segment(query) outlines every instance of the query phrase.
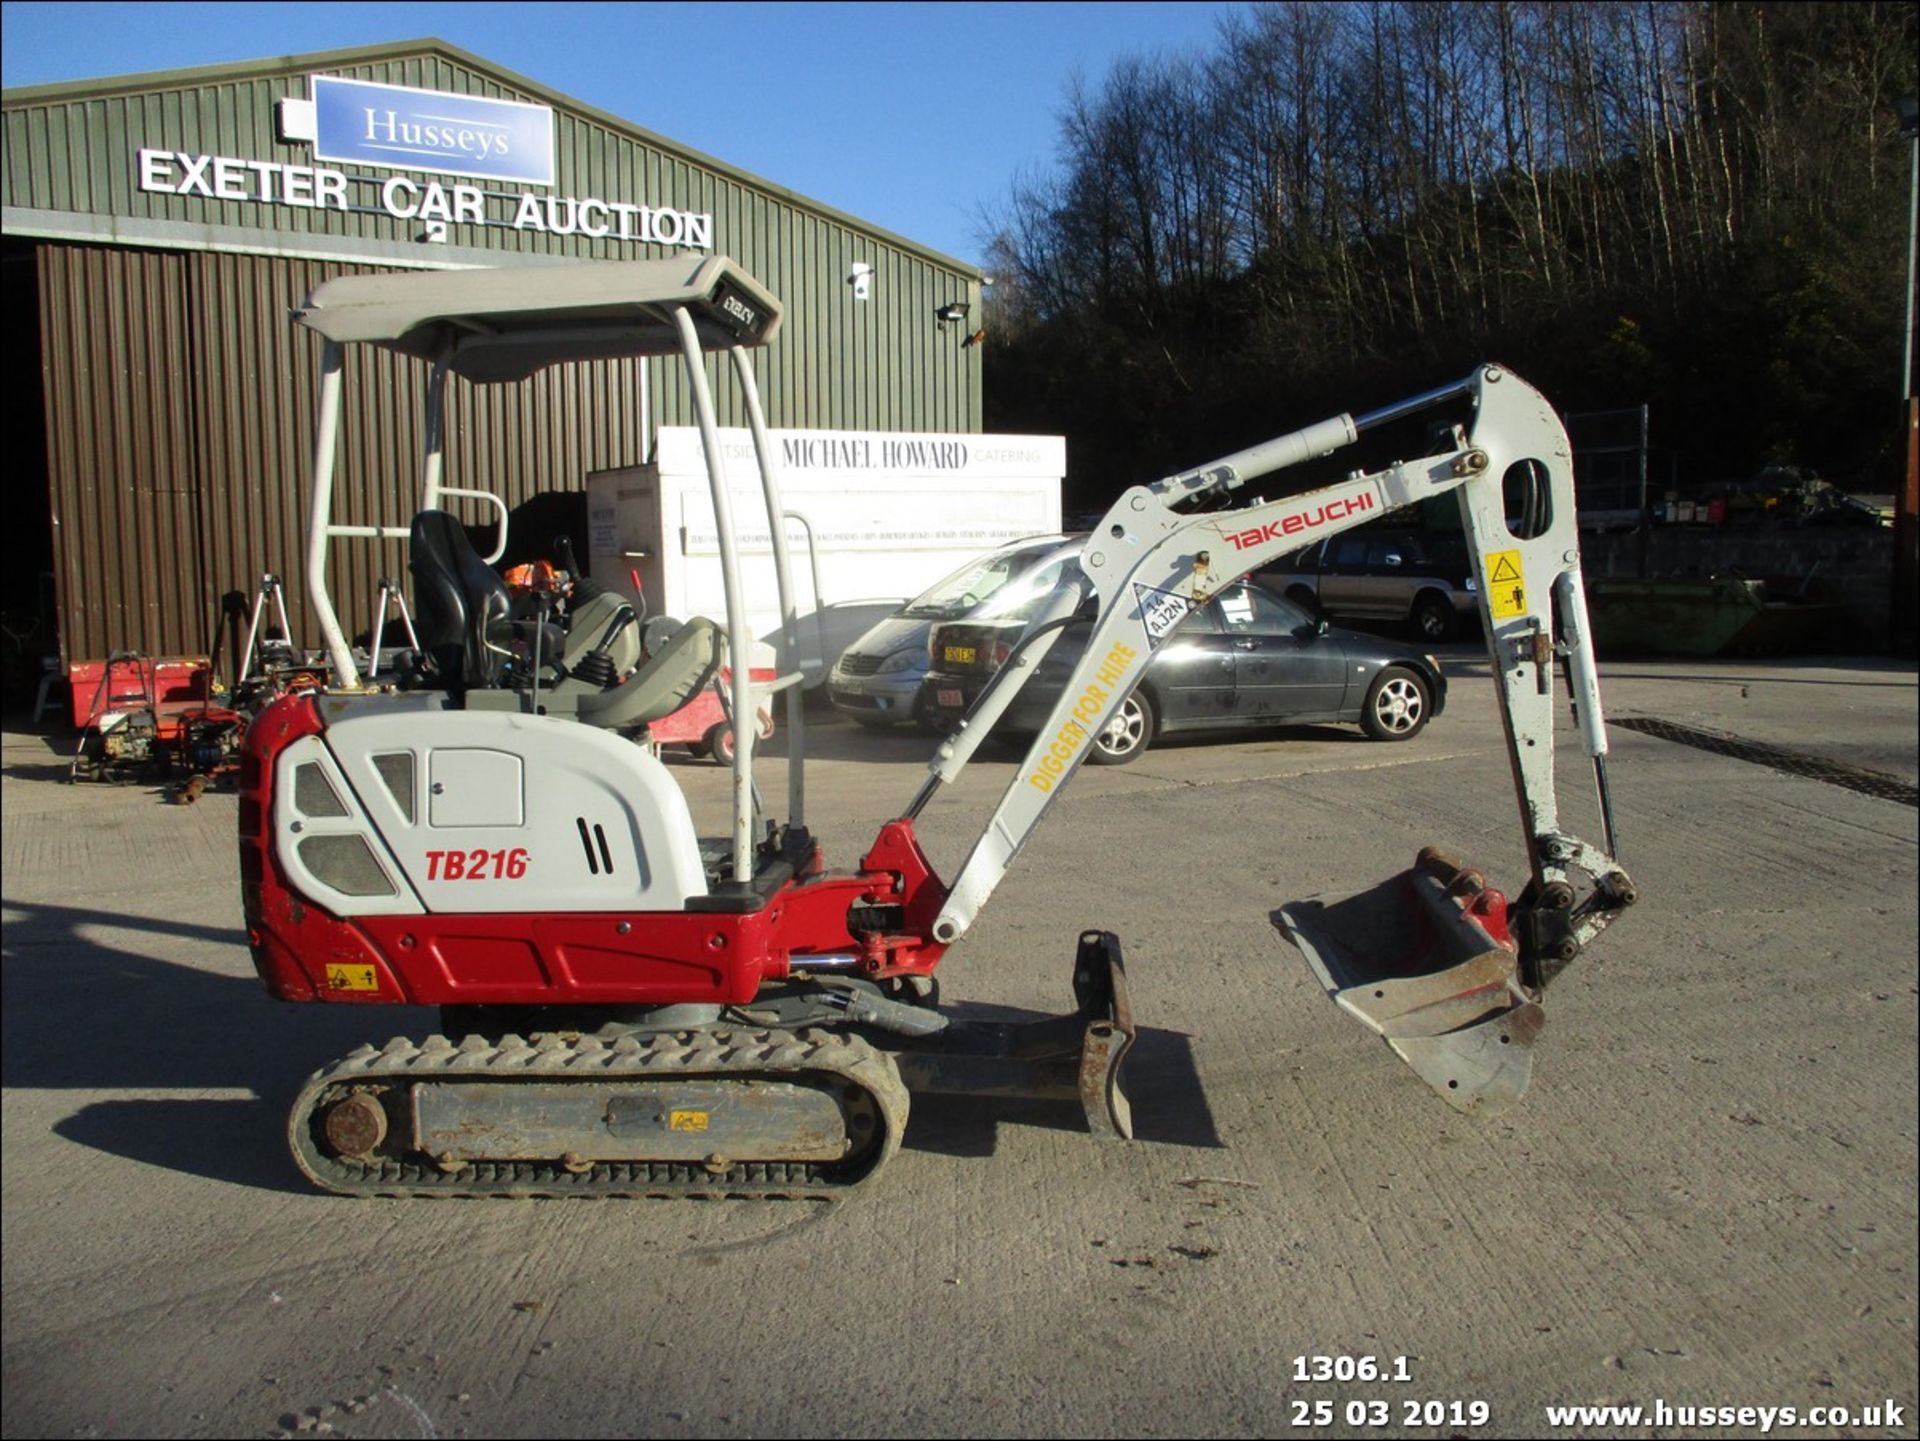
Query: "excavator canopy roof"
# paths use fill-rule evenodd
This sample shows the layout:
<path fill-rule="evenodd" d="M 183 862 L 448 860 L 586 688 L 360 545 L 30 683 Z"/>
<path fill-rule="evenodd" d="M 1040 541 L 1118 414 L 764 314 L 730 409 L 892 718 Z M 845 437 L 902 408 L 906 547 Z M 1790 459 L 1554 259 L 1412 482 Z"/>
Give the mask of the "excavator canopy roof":
<path fill-rule="evenodd" d="M 476 382 L 520 380 L 554 363 L 680 352 L 681 343 L 671 312 L 685 307 L 704 350 L 768 344 L 781 328 L 780 302 L 743 268 L 726 257 L 684 255 L 667 259 L 554 266 L 371 274 L 338 277 L 316 288 L 293 316 L 335 343 L 368 342 L 432 361 L 445 356 L 452 370 Z"/>

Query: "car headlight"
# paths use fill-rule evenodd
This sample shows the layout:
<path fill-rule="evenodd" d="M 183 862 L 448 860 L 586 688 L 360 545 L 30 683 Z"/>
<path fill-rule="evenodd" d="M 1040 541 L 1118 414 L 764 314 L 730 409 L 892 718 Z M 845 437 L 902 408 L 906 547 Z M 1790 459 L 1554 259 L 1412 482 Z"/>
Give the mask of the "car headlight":
<path fill-rule="evenodd" d="M 885 658 L 877 668 L 878 674 L 895 674 L 915 668 L 924 658 L 917 650 L 910 648 L 897 651 Z"/>

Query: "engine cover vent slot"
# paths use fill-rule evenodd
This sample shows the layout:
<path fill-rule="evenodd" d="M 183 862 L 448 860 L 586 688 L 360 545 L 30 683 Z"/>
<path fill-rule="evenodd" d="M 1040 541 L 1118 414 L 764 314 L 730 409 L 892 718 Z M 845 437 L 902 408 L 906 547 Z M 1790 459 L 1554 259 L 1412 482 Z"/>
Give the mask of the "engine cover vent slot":
<path fill-rule="evenodd" d="M 597 876 L 604 874 L 611 875 L 614 869 L 610 848 L 604 829 L 599 823 L 590 824 L 585 817 L 577 817 L 576 822 L 587 864 L 590 874 Z"/>

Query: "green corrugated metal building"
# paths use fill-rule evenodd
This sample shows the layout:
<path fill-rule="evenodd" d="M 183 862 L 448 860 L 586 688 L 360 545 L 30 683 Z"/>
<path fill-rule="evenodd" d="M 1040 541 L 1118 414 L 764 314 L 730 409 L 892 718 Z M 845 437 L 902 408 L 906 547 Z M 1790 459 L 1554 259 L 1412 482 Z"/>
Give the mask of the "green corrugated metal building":
<path fill-rule="evenodd" d="M 979 431 L 982 351 L 936 310 L 957 303 L 979 315 L 981 275 L 973 268 L 604 113 L 435 39 L 253 62 L 7 91 L 4 96 L 4 262 L 10 374 L 38 389 L 9 421 L 14 541 L 5 602 L 11 632 L 38 611 L 67 662 L 134 648 L 153 655 L 205 653 L 223 593 L 253 593 L 263 572 L 285 572 L 295 640 L 310 635 L 299 583 L 319 342 L 287 317 L 317 283 L 349 270 L 565 263 L 699 250 L 730 254 L 767 283 L 788 309 L 782 337 L 756 364 L 772 425 L 896 431 Z M 500 393 L 457 385 L 450 392 L 449 465 L 521 508 L 542 492 L 579 492 L 588 472 L 645 461 L 656 426 L 693 421 L 656 362 L 598 364 Z M 405 525 L 416 505 L 423 377 L 392 358 L 353 357 L 347 375 L 357 427 L 342 437 L 339 515 L 364 524 Z M 379 575 L 404 575 L 404 557 L 392 547 L 359 546 L 336 581 L 348 629 L 368 627 Z M 728 367 L 715 370 L 722 424 L 744 423 Z"/>

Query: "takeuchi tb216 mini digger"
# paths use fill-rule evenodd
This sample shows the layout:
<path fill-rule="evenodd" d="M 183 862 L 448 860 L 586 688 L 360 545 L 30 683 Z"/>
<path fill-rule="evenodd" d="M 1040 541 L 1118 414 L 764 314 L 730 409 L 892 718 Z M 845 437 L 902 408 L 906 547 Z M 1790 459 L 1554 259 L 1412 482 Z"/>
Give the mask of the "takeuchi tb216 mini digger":
<path fill-rule="evenodd" d="M 1481 579 L 1481 609 L 1517 792 L 1529 879 L 1511 899 L 1470 866 L 1429 848 L 1410 870 L 1364 893 L 1295 902 L 1277 920 L 1335 1002 L 1382 1037 L 1452 1106 L 1498 1108 L 1525 1090 L 1545 987 L 1635 896 L 1614 852 L 1600 700 L 1580 581 L 1568 441 L 1551 407 L 1522 380 L 1493 366 L 1399 405 L 1325 421 L 1120 496 L 899 818 L 883 826 L 851 869 L 831 870 L 804 819 L 805 728 L 797 670 L 759 686 L 751 678 L 735 508 L 706 369 L 725 353 L 754 438 L 787 657 L 800 654 L 776 455 L 748 357 L 780 333 L 779 302 L 729 259 L 691 257 L 568 267 L 347 277 L 319 287 L 296 317 L 325 339 L 306 581 L 332 657 L 329 689 L 280 699 L 255 719 L 244 745 L 241 854 L 249 944 L 267 988 L 283 1000 L 440 1006 L 443 1033 L 363 1048 L 315 1074 L 288 1122 L 294 1158 L 316 1185 L 342 1194 L 822 1196 L 868 1181 L 899 1146 L 914 1091 L 1078 1098 L 1096 1135 L 1132 1134 L 1121 1068 L 1134 1033 L 1118 940 L 1096 929 L 1076 938 L 1072 1013 L 1023 1024 L 970 1023 L 941 1012 L 932 979 L 1139 680 L 1150 655 L 1220 588 L 1292 550 L 1413 502 L 1454 491 Z M 447 380 L 510 385 L 555 364 L 625 356 L 677 358 L 703 438 L 726 602 L 725 620 L 643 621 L 618 593 L 579 597 L 566 616 L 520 613 L 445 504 L 487 494 L 446 485 L 443 470 Z M 429 362 L 422 505 L 407 534 L 420 644 L 403 676 L 362 676 L 337 620 L 326 573 L 333 538 L 384 532 L 332 519 L 333 462 L 347 347 L 380 346 Z M 915 837 L 915 816 L 960 770 L 1067 623 L 1092 618 L 1086 653 L 951 884 L 936 876 Z M 669 770 L 638 739 L 726 668 L 733 744 L 730 835 L 703 839 Z M 1244 482 L 1350 444 L 1367 429 L 1425 410 L 1438 418 L 1436 453 L 1288 499 L 1237 503 Z M 1551 759 L 1558 662 L 1600 787 L 1601 844 L 1567 833 L 1557 818 Z M 784 688 L 789 755 L 785 817 L 769 815 L 753 783 L 756 703 Z"/>

